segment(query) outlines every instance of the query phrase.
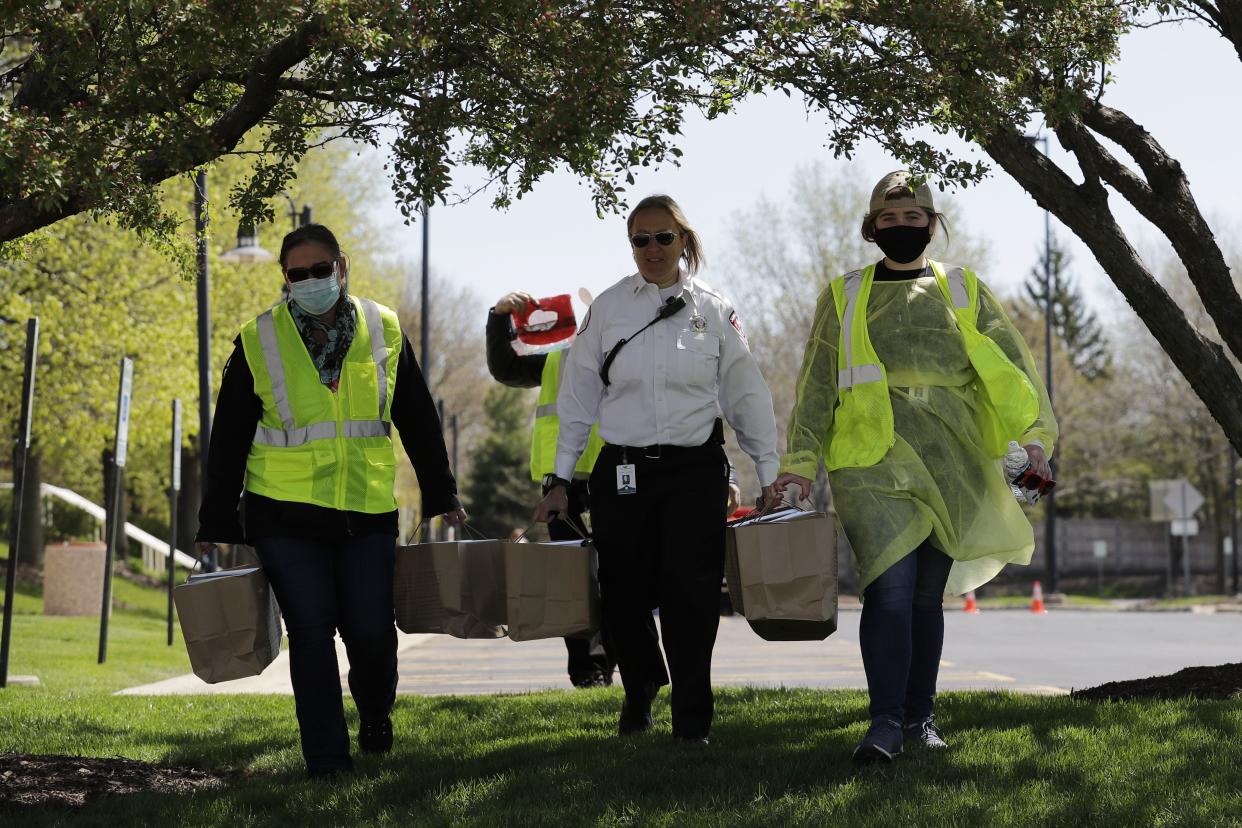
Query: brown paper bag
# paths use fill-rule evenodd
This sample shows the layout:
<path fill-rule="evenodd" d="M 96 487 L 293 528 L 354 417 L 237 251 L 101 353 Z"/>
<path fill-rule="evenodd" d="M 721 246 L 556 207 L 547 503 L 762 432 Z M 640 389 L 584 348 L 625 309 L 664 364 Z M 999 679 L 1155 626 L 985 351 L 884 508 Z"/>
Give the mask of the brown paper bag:
<path fill-rule="evenodd" d="M 837 629 L 837 573 L 834 523 L 826 514 L 815 512 L 784 511 L 760 518 L 744 519 L 729 525 L 726 532 L 726 578 L 733 608 L 745 617 L 754 631 L 766 640 L 822 640 Z"/>
<path fill-rule="evenodd" d="M 397 626 L 406 633 L 441 633 L 464 639 L 479 638 L 497 638 L 505 636 L 506 600 L 503 542 L 494 540 L 464 540 L 403 546 L 397 547 L 394 577 L 394 604 Z"/>
<path fill-rule="evenodd" d="M 596 553 L 594 547 L 581 541 L 545 543 L 506 543 L 504 552 L 509 632 L 510 640 L 523 641 L 547 638 L 588 636 L 599 628 L 599 603 Z"/>
<path fill-rule="evenodd" d="M 260 567 L 244 566 L 214 572 L 191 575 L 186 583 L 175 588 L 174 599 L 193 672 L 207 683 L 216 683 L 260 674 L 279 654 L 282 633 L 279 608 L 266 577 Z"/>

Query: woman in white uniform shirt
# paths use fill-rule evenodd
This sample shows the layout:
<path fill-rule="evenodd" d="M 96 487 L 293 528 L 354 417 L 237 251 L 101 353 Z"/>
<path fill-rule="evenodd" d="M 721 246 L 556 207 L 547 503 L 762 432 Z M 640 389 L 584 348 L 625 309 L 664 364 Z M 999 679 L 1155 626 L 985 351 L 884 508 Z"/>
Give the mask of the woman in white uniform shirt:
<path fill-rule="evenodd" d="M 554 484 L 534 515 L 544 523 L 567 511 L 565 480 L 569 479 L 595 421 L 606 444 L 589 480 L 604 620 L 611 630 L 626 695 L 618 725 L 621 736 L 651 728 L 651 704 L 660 687 L 672 681 L 671 712 L 675 740 L 706 745 L 713 715 L 710 664 L 719 621 L 719 588 L 723 572 L 728 475 L 720 412 L 736 431 L 740 447 L 755 461 L 766 504 L 776 497 L 771 487 L 778 470 L 773 402 L 730 303 L 693 276 L 702 263 L 701 243 L 678 206 L 668 195 L 646 197 L 629 216 L 627 229 L 638 272 L 616 283 L 595 300 L 567 357 L 557 402 L 560 427 Z M 652 611 L 660 609 L 666 670 Z"/>

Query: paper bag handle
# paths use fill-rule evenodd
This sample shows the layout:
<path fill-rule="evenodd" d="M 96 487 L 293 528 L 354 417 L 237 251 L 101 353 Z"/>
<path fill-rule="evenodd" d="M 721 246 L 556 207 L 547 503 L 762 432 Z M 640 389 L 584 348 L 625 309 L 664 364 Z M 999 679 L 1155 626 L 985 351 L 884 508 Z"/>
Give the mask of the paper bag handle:
<path fill-rule="evenodd" d="M 591 539 L 586 534 L 581 531 L 576 523 L 563 517 L 558 513 L 555 519 L 565 523 L 583 540 L 584 544 L 589 544 Z"/>
<path fill-rule="evenodd" d="M 408 542 L 399 545 L 419 544 L 423 531 L 430 523 L 430 519 L 427 520 L 420 521 L 416 527 L 414 532 Z M 486 540 L 491 540 L 486 535 L 468 522 L 463 522 L 459 525 L 465 530 L 472 533 L 477 539 Z"/>

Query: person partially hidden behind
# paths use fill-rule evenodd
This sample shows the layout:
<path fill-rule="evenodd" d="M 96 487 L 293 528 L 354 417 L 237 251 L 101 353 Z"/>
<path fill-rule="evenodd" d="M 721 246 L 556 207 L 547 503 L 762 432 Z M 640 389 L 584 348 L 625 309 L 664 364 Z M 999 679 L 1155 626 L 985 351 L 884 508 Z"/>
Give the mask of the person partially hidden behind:
<path fill-rule="evenodd" d="M 535 300 L 528 292 L 516 291 L 503 296 L 489 312 L 486 331 L 487 365 L 493 378 L 507 386 L 522 388 L 540 388 L 532 437 L 530 470 L 534 481 L 543 484 L 543 494 L 547 494 L 547 480 L 555 473 L 555 457 L 559 425 L 555 405 L 565 350 L 519 355 L 513 345 L 512 314 L 524 312 Z M 604 626 L 600 630 L 590 639 L 564 638 L 568 659 L 568 675 L 573 686 L 579 689 L 612 685 L 615 662 L 611 654 L 611 643 Z M 602 444 L 593 430 L 591 442 L 577 466 L 569 488 L 569 506 L 567 514 L 548 524 L 549 535 L 553 541 L 573 540 L 590 534 L 582 515 L 590 509 L 587 481 Z"/>

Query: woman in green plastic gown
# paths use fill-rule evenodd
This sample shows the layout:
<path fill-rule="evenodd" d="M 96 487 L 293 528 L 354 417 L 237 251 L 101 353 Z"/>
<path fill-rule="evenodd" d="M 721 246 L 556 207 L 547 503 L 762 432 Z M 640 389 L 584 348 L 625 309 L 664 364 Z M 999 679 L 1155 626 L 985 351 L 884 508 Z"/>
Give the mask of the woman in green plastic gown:
<path fill-rule="evenodd" d="M 947 747 L 932 713 L 944 630 L 942 595 L 965 593 L 992 579 L 1007 563 L 1029 564 L 1034 547 L 1032 529 L 1003 473 L 1000 460 L 1010 439 L 1024 446 L 1034 473 L 1047 479 L 1057 428 L 1046 391 L 1027 346 L 991 292 L 969 270 L 928 260 L 923 252 L 942 221 L 926 184 L 912 186 L 908 172 L 887 174 L 874 189 L 862 227 L 863 237 L 882 248 L 884 260 L 838 279 L 821 295 L 799 378 L 797 400 L 787 429 L 788 453 L 783 457 L 778 490 L 797 483 L 806 498 L 822 458 L 828 471 L 836 511 L 855 554 L 863 602 L 860 641 L 870 700 L 871 727 L 852 755 L 856 761 L 891 760 L 908 744 Z"/>

